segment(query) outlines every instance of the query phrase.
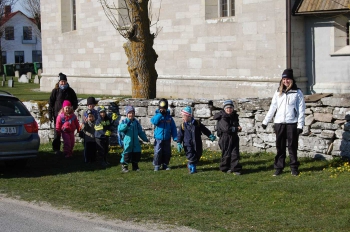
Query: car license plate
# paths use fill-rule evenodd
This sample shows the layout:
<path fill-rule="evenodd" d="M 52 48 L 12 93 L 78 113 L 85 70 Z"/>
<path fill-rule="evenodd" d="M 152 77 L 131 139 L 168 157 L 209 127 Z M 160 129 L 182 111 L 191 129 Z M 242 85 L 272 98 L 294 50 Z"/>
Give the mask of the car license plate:
<path fill-rule="evenodd" d="M 4 134 L 12 134 L 16 133 L 16 127 L 1 127 L 0 130 L 1 133 Z"/>

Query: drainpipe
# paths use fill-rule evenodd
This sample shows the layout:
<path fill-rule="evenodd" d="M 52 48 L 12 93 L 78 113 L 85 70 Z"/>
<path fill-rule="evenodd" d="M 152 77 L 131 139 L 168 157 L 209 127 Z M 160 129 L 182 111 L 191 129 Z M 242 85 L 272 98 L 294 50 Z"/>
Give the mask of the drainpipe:
<path fill-rule="evenodd" d="M 287 68 L 291 68 L 291 0 L 287 0 L 286 11 L 287 21 L 286 19 L 287 26 L 286 24 L 287 32 L 287 47 L 286 45 L 287 52 L 286 50 L 287 56 L 287 65 L 286 63 Z"/>

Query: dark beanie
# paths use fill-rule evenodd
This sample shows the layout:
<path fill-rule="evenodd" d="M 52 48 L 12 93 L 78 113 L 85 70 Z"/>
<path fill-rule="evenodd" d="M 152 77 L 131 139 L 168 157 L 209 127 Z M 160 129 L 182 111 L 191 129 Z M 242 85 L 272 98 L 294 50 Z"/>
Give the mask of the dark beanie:
<path fill-rule="evenodd" d="M 293 69 L 285 69 L 282 74 L 282 78 L 286 78 L 294 80 L 293 73 Z"/>
<path fill-rule="evenodd" d="M 96 101 L 94 97 L 88 97 L 87 100 L 87 105 L 94 105 L 92 104 L 96 105 L 97 102 Z"/>
<path fill-rule="evenodd" d="M 62 80 L 67 81 L 67 76 L 65 74 L 61 73 L 59 73 L 59 80 L 61 81 Z"/>

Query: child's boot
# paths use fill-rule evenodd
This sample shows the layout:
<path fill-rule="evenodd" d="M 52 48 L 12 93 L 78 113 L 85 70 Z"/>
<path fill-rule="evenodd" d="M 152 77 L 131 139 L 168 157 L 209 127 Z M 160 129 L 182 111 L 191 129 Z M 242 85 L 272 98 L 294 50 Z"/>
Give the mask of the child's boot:
<path fill-rule="evenodd" d="M 170 167 L 169 168 L 167 164 L 163 164 L 162 167 L 163 170 L 171 170 Z"/>
<path fill-rule="evenodd" d="M 127 173 L 128 171 L 128 165 L 122 165 L 122 171 L 123 173 Z"/>
<path fill-rule="evenodd" d="M 190 174 L 193 174 L 197 172 L 196 169 L 196 165 L 194 164 L 190 164 L 189 167 Z"/>
<path fill-rule="evenodd" d="M 159 166 L 157 165 L 154 166 L 154 171 L 159 171 Z"/>
<path fill-rule="evenodd" d="M 132 170 L 135 171 L 140 171 L 138 164 L 139 163 L 132 163 Z"/>

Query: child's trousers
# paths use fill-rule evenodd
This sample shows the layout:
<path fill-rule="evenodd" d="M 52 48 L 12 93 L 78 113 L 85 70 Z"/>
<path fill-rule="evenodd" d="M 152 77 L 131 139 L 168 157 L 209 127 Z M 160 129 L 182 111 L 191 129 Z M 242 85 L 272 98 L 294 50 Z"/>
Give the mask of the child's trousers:
<path fill-rule="evenodd" d="M 107 161 L 107 156 L 109 149 L 109 139 L 107 138 L 96 138 L 96 144 L 98 153 L 102 160 L 103 161 Z"/>
<path fill-rule="evenodd" d="M 72 157 L 73 150 L 75 143 L 75 139 L 74 132 L 62 132 L 63 146 L 63 150 L 66 156 L 70 157 L 71 155 Z"/>
<path fill-rule="evenodd" d="M 231 135 L 224 133 L 221 138 L 220 136 L 219 144 L 220 148 L 222 151 L 222 155 L 220 165 L 220 170 L 225 172 L 229 170 L 233 171 L 234 172 L 240 172 L 242 168 L 242 167 L 239 162 L 240 158 L 239 149 L 239 138 L 237 134 Z"/>
<path fill-rule="evenodd" d="M 171 156 L 171 139 L 167 140 L 157 140 L 156 138 L 154 146 L 154 156 L 153 165 L 156 167 L 158 167 L 163 164 L 169 165 L 170 160 Z"/>
<path fill-rule="evenodd" d="M 96 160 L 96 154 L 97 150 L 96 146 L 96 142 L 91 141 L 87 142 L 84 141 L 84 160 L 86 163 L 95 162 Z"/>

